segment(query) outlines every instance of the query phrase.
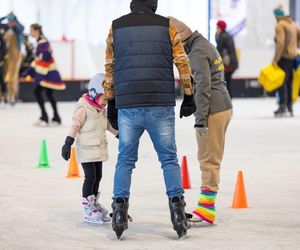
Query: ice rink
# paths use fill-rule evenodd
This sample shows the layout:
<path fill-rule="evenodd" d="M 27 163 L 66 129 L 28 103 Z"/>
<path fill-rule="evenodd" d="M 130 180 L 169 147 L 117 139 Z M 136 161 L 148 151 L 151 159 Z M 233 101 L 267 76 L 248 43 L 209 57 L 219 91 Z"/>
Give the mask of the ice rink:
<path fill-rule="evenodd" d="M 191 228 L 186 239 L 178 240 L 176 233 L 172 228 L 160 164 L 147 133 L 143 135 L 140 145 L 138 163 L 133 175 L 129 213 L 134 220 L 118 242 L 110 224 L 102 226 L 93 226 L 82 223 L 81 188 L 83 179 L 64 179 L 69 165 L 60 156 L 61 148 L 70 125 L 74 103 L 59 103 L 59 109 L 62 116 L 63 127 L 37 128 L 31 125 L 39 116 L 38 104 L 30 103 L 18 104 L 13 108 L 0 109 L 0 209 L 1 213 L 0 228 L 0 250 L 15 249 L 73 249 L 114 249 L 118 250 L 149 249 L 178 249 L 182 250 L 197 249 L 265 249 L 300 249 L 300 239 L 300 101 L 295 106 L 295 117 L 274 119 L 272 111 L 276 108 L 275 99 L 269 98 L 259 99 L 233 99 L 234 115 L 229 127 L 222 168 L 220 190 L 217 199 L 217 221 L 215 226 Z M 194 122 L 193 117 L 182 119 L 176 119 L 176 139 L 180 164 L 183 155 L 187 156 L 192 186 L 192 190 L 186 190 L 187 211 L 192 211 L 197 201 L 200 182 L 200 172 L 196 155 L 196 143 L 193 126 Z M 110 155 L 109 161 L 104 163 L 103 178 L 101 183 L 102 203 L 110 209 L 115 164 L 117 156 L 117 139 L 108 134 Z M 249 209 L 231 209 L 231 205 L 238 169 L 243 171 Z M 42 170 L 37 167 L 42 138 L 46 138 L 51 168 Z M 178 117 L 180 101 L 177 101 L 176 117 Z"/>

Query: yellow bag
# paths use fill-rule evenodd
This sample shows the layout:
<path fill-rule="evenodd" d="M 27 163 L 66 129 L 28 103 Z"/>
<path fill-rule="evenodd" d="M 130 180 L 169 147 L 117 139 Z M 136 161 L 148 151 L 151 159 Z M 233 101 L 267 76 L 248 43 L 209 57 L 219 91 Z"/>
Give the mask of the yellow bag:
<path fill-rule="evenodd" d="M 285 76 L 285 73 L 279 66 L 271 64 L 269 65 L 260 71 L 260 74 L 258 80 L 259 82 L 267 92 L 271 92 L 277 89 L 283 85 L 284 80 Z"/>
<path fill-rule="evenodd" d="M 296 69 L 298 70 L 295 70 L 293 74 L 292 91 L 292 99 L 293 103 L 296 102 L 297 98 L 298 98 L 300 85 L 300 66 Z"/>

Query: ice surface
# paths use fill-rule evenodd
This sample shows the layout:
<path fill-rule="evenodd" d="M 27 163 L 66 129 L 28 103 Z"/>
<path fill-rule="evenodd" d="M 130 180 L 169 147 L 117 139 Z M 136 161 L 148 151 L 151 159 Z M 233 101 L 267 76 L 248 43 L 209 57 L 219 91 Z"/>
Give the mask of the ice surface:
<path fill-rule="evenodd" d="M 300 187 L 299 183 L 300 165 L 300 103 L 295 104 L 295 118 L 273 119 L 273 111 L 276 107 L 274 98 L 262 99 L 234 99 L 234 115 L 228 131 L 221 176 L 220 191 L 217 198 L 217 222 L 215 226 L 189 229 L 187 239 L 179 241 L 171 225 L 162 174 L 158 160 L 148 135 L 144 134 L 141 140 L 137 167 L 133 173 L 129 214 L 134 220 L 124 233 L 121 241 L 117 240 L 110 224 L 103 226 L 92 226 L 82 223 L 81 197 L 81 186 L 83 179 L 65 179 L 68 164 L 61 158 L 60 151 L 70 124 L 74 103 L 58 103 L 64 126 L 56 128 L 36 128 L 31 125 L 39 116 L 38 105 L 33 103 L 17 104 L 15 108 L 0 109 L 0 244 L 0 249 L 115 249 L 119 250 L 128 249 L 229 249 L 299 249 L 300 239 Z M 197 203 L 200 181 L 200 172 L 197 161 L 193 117 L 176 120 L 176 137 L 179 161 L 183 155 L 187 156 L 192 185 L 192 189 L 186 191 L 187 211 L 191 211 Z M 108 135 L 109 142 L 110 160 L 104 164 L 103 177 L 101 184 L 102 203 L 110 209 L 114 170 L 117 154 L 117 141 L 113 136 Z M 237 170 L 243 170 L 249 208 L 238 210 L 230 209 L 235 183 Z M 36 169 L 42 138 L 47 140 L 48 151 L 51 169 Z M 175 109 L 178 118 L 180 100 Z"/>

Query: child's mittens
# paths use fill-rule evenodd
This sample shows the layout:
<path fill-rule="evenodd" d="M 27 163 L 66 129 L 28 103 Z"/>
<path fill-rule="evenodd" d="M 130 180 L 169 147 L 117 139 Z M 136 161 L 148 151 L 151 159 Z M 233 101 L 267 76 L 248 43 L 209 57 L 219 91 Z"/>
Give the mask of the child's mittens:
<path fill-rule="evenodd" d="M 71 147 L 74 142 L 74 138 L 70 137 L 71 136 L 67 136 L 65 140 L 65 143 L 62 147 L 62 149 L 61 153 L 63 158 L 67 161 L 69 160 L 71 152 Z"/>

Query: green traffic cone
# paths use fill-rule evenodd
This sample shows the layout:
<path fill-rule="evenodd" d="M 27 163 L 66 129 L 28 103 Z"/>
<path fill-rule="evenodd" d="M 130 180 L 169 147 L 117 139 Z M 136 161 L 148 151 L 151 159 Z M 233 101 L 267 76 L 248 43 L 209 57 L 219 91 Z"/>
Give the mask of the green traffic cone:
<path fill-rule="evenodd" d="M 48 158 L 47 148 L 46 144 L 46 140 L 44 139 L 43 139 L 41 148 L 40 155 L 39 159 L 38 168 L 49 168 L 50 166 Z"/>

